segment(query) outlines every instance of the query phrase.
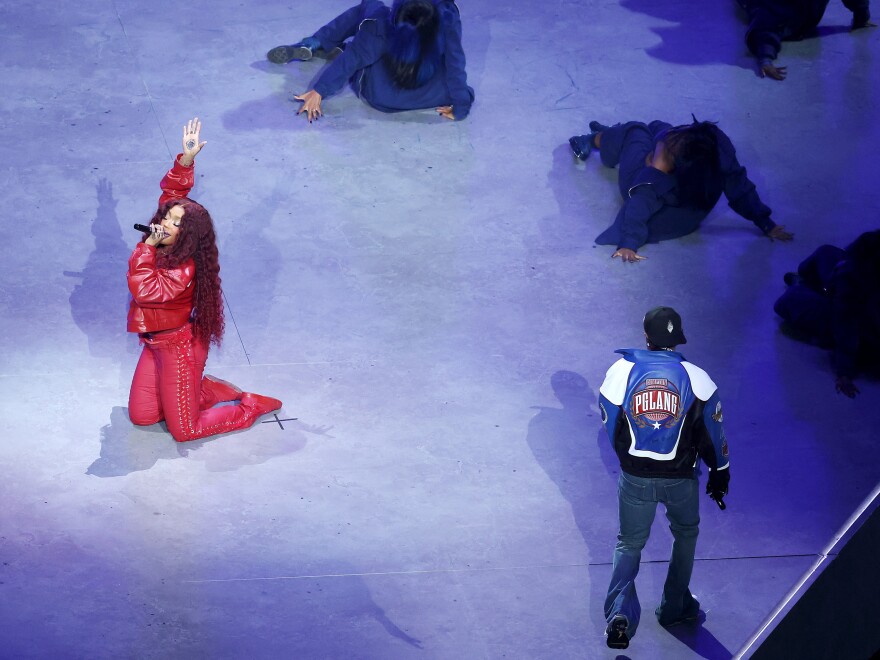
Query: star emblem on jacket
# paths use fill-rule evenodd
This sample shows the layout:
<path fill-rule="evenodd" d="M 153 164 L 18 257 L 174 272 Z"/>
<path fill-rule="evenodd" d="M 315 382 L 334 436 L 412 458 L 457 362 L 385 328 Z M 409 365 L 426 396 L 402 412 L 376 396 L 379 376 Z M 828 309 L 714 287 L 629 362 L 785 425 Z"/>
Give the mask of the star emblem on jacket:
<path fill-rule="evenodd" d="M 652 426 L 655 430 L 659 430 L 661 428 L 661 424 L 658 422 L 654 422 L 652 425 Z"/>

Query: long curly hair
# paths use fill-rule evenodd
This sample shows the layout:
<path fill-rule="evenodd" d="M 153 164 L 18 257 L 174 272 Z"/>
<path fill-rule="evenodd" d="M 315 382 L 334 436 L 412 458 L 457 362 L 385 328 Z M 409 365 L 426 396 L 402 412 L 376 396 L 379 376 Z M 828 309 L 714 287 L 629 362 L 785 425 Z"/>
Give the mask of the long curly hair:
<path fill-rule="evenodd" d="M 431 0 L 395 0 L 390 13 L 390 31 L 389 48 L 383 59 L 394 84 L 403 89 L 414 89 L 428 82 L 434 75 L 440 65 L 440 51 L 439 38 L 440 18 L 439 13 Z"/>
<path fill-rule="evenodd" d="M 668 151 L 674 160 L 674 172 L 677 182 L 679 202 L 684 206 L 694 207 L 708 210 L 715 206 L 722 189 L 722 178 L 718 150 L 718 143 L 713 122 L 695 120 L 692 124 L 671 128 L 663 140 Z"/>
<path fill-rule="evenodd" d="M 185 210 L 177 240 L 170 246 L 159 248 L 156 266 L 162 268 L 176 268 L 191 258 L 195 263 L 195 278 L 193 331 L 196 338 L 206 344 L 220 345 L 225 327 L 219 258 L 213 221 L 207 209 L 186 197 L 161 204 L 152 219 L 150 224 L 159 224 L 170 209 L 178 205 Z"/>

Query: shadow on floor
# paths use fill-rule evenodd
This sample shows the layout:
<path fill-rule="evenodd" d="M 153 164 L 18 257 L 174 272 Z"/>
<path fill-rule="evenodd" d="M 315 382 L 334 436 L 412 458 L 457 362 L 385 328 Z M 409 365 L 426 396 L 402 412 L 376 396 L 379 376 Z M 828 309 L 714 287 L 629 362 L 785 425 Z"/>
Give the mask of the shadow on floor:
<path fill-rule="evenodd" d="M 551 387 L 563 408 L 538 407 L 539 413 L 529 422 L 527 442 L 538 464 L 557 487 L 560 493 L 570 505 L 573 518 L 583 540 L 589 563 L 605 563 L 611 560 L 611 551 L 607 546 L 594 557 L 595 539 L 607 538 L 609 547 L 616 531 L 616 514 L 611 512 L 615 507 L 616 477 L 619 467 L 598 417 L 590 411 L 595 405 L 595 398 L 586 378 L 572 371 L 560 370 L 551 375 Z M 590 610 L 591 618 L 596 629 L 604 630 L 605 621 L 603 612 L 606 584 L 590 579 Z M 592 431 L 599 424 L 598 447 L 593 447 L 589 441 Z"/>
<path fill-rule="evenodd" d="M 625 9 L 667 21 L 676 25 L 650 28 L 661 39 L 661 43 L 644 49 L 646 53 L 661 61 L 690 66 L 696 65 L 723 64 L 751 69 L 753 65 L 749 60 L 745 44 L 746 14 L 735 2 L 700 3 L 696 5 L 688 0 L 669 0 L 661 3 L 651 0 L 622 0 L 621 4 Z M 725 29 L 712 31 L 706 28 L 711 25 L 723 25 Z"/>
<path fill-rule="evenodd" d="M 88 339 L 89 352 L 92 357 L 110 358 L 119 363 L 119 355 L 125 354 L 126 334 L 125 320 L 127 311 L 128 292 L 123 283 L 127 260 L 131 250 L 124 239 L 116 212 L 117 201 L 113 195 L 112 183 L 103 177 L 97 182 L 96 191 L 98 205 L 95 217 L 91 225 L 91 232 L 95 239 L 95 246 L 81 272 L 65 271 L 63 275 L 79 280 L 69 298 L 72 319 Z"/>
<path fill-rule="evenodd" d="M 734 656 L 711 632 L 703 627 L 703 621 L 693 625 L 681 625 L 666 629 L 670 634 L 706 660 L 728 660 Z"/>
<path fill-rule="evenodd" d="M 103 478 L 125 476 L 134 472 L 149 470 L 161 460 L 170 460 L 186 458 L 202 463 L 208 472 L 223 472 L 234 471 L 246 466 L 262 464 L 279 457 L 299 451 L 308 444 L 304 432 L 331 437 L 327 434 L 328 428 L 312 427 L 302 424 L 287 424 L 283 429 L 279 423 L 272 433 L 254 433 L 267 422 L 266 426 L 274 426 L 274 420 L 266 417 L 255 425 L 247 442 L 239 442 L 231 437 L 250 431 L 248 429 L 183 443 L 174 442 L 162 423 L 145 427 L 134 427 L 129 418 L 127 408 L 118 406 L 112 409 L 110 423 L 101 428 L 101 445 L 100 456 L 86 469 L 86 474 Z M 196 456 L 191 455 L 211 443 L 222 443 L 221 447 L 212 447 Z"/>

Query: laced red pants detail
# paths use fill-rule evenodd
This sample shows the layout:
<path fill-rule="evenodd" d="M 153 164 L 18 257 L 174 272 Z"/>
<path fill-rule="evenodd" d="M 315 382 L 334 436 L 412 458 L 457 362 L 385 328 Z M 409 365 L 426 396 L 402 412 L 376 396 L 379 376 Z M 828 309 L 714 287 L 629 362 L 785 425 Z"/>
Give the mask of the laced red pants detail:
<path fill-rule="evenodd" d="M 179 329 L 144 338 L 144 347 L 132 380 L 129 401 L 129 416 L 134 425 L 151 425 L 164 420 L 173 438 L 180 443 L 249 427 L 259 418 L 258 412 L 241 404 L 212 408 L 229 392 L 203 375 L 209 347 L 193 337 L 191 325 L 187 324 Z"/>

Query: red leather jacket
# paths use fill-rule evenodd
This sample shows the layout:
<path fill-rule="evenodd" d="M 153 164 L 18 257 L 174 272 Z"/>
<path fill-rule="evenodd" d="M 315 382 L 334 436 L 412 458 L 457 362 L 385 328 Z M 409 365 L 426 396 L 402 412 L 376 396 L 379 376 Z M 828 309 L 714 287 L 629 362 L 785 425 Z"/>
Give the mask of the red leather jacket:
<path fill-rule="evenodd" d="M 174 269 L 157 268 L 156 263 L 157 249 L 140 242 L 135 248 L 129 260 L 128 287 L 133 297 L 128 316 L 128 332 L 154 332 L 181 327 L 189 321 L 192 310 L 195 285 L 195 265 L 192 258 Z M 185 167 L 178 161 L 182 154 L 178 154 L 171 169 L 166 173 L 161 182 L 162 193 L 159 204 L 186 197 L 194 184 L 194 166 Z"/>
<path fill-rule="evenodd" d="M 128 318 L 128 331 L 140 333 L 153 332 L 181 327 L 187 323 L 192 311 L 195 286 L 195 264 L 192 258 L 176 268 L 157 268 L 156 263 L 157 249 L 144 243 L 138 243 L 129 259 L 128 284 L 132 297 Z"/>

